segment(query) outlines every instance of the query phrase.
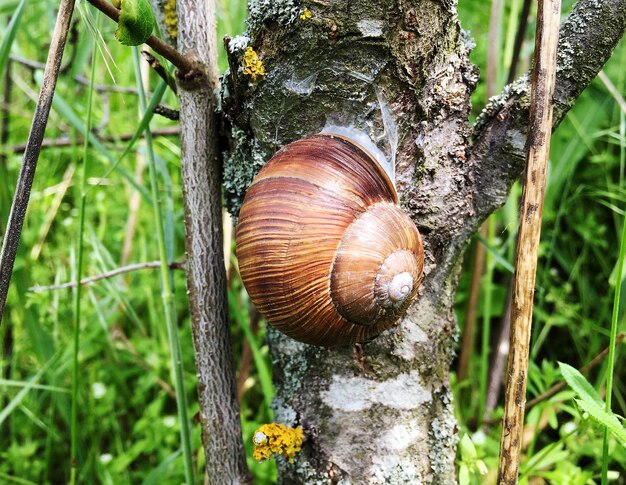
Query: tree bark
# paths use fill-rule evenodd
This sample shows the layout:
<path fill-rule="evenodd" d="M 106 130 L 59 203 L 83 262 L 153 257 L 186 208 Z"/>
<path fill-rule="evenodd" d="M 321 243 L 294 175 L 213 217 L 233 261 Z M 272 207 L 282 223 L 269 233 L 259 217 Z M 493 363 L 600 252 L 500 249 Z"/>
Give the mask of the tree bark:
<path fill-rule="evenodd" d="M 274 403 L 277 421 L 304 428 L 306 444 L 294 463 L 279 462 L 281 483 L 455 483 L 454 461 L 457 432 L 449 383 L 449 366 L 458 340 L 453 305 L 462 253 L 471 236 L 488 215 L 505 202 L 510 186 L 523 170 L 523 152 L 528 115 L 528 81 L 524 77 L 494 98 L 473 131 L 469 124 L 469 98 L 479 75 L 468 59 L 471 47 L 459 25 L 455 0 L 374 0 L 367 2 L 308 2 L 311 19 L 301 18 L 302 9 L 292 0 L 269 2 L 251 0 L 247 34 L 227 42 L 231 68 L 224 81 L 223 108 L 231 129 L 231 146 L 225 161 L 226 202 L 235 214 L 255 173 L 272 154 L 289 142 L 320 131 L 326 123 L 352 125 L 369 133 L 388 156 L 395 158 L 397 187 L 402 205 L 417 224 L 425 243 L 425 279 L 417 299 L 398 326 L 362 346 L 329 350 L 297 343 L 272 330 L 269 334 L 277 395 Z M 556 127 L 576 98 L 603 65 L 625 30 L 626 2 L 618 0 L 581 0 L 562 28 L 554 123 Z M 255 84 L 240 68 L 244 49 L 252 46 L 265 66 L 266 75 Z"/>

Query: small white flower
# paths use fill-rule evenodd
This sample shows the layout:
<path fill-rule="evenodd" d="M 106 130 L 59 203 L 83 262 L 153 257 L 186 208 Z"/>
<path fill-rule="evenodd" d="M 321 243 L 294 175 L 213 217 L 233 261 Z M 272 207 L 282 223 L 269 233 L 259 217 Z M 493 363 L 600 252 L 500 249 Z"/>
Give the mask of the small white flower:
<path fill-rule="evenodd" d="M 107 453 L 100 455 L 100 462 L 103 464 L 107 464 L 111 462 L 113 458 L 113 457 L 111 454 Z"/>
<path fill-rule="evenodd" d="M 167 416 L 163 418 L 163 425 L 168 428 L 171 428 L 175 426 L 176 422 L 176 417 L 174 416 Z"/>
<path fill-rule="evenodd" d="M 481 430 L 476 431 L 472 436 L 472 440 L 475 445 L 480 446 L 484 445 L 486 441 L 486 434 Z"/>
<path fill-rule="evenodd" d="M 107 390 L 105 385 L 103 383 L 99 382 L 94 382 L 92 385 L 92 393 L 94 398 L 96 399 L 100 399 L 105 395 Z"/>
<path fill-rule="evenodd" d="M 569 434 L 573 432 L 577 429 L 577 426 L 575 422 L 571 421 L 568 422 L 563 424 L 561 428 L 563 434 Z"/>

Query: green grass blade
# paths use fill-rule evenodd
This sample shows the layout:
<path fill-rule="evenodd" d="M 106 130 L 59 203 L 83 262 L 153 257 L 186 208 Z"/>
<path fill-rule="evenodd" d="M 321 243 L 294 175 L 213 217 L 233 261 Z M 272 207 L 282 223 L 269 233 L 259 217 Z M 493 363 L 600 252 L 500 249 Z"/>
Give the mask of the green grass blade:
<path fill-rule="evenodd" d="M 126 144 L 126 146 L 123 152 L 107 173 L 102 177 L 105 178 L 114 170 L 116 170 L 119 165 L 126 155 L 131 152 L 136 142 L 147 129 L 154 114 L 154 109 L 161 100 L 167 87 L 167 83 L 163 80 L 161 80 L 154 91 L 149 104 L 147 105 L 142 118 L 133 136 Z M 144 195 L 151 202 L 148 195 Z"/>
<path fill-rule="evenodd" d="M 80 282 L 82 278 L 85 220 L 86 198 L 85 189 L 86 185 L 91 129 L 95 71 L 97 57 L 95 53 L 95 38 L 92 43 L 92 61 L 87 103 L 87 118 L 84 128 L 84 138 L 82 168 L 80 182 L 79 220 L 76 247 L 77 257 L 73 279 L 77 283 L 74 289 L 73 328 L 73 349 L 72 382 L 71 431 L 70 474 L 70 484 L 75 484 L 77 479 L 78 463 L 77 451 L 78 447 L 78 411 L 79 365 L 80 326 L 81 318 L 81 302 L 82 286 Z"/>
<path fill-rule="evenodd" d="M 0 425 L 8 418 L 15 408 L 19 406 L 30 390 L 34 388 L 33 386 L 37 384 L 41 378 L 57 359 L 57 355 L 55 355 L 36 373 L 16 395 L 0 412 Z"/>
<path fill-rule="evenodd" d="M 478 234 L 476 234 L 476 238 L 484 245 L 486 250 L 494 259 L 497 262 L 505 269 L 512 274 L 514 273 L 514 268 L 509 261 L 506 260 L 490 243 Z"/>
<path fill-rule="evenodd" d="M 146 477 L 142 483 L 142 485 L 158 485 L 162 483 L 166 477 L 167 470 L 171 466 L 172 462 L 176 460 L 181 454 L 183 450 L 178 450 L 165 459 L 158 467 L 151 471 L 149 475 Z"/>
<path fill-rule="evenodd" d="M 24 479 L 6 474 L 2 472 L 0 472 L 0 479 L 2 479 L 6 481 L 2 483 L 11 483 L 21 485 L 38 485 L 37 483 L 26 479 Z"/>
<path fill-rule="evenodd" d="M 0 386 L 13 387 L 29 387 L 32 389 L 44 390 L 52 392 L 68 393 L 71 391 L 68 389 L 57 386 L 34 384 L 27 382 L 13 380 L 7 379 L 0 379 Z"/>
<path fill-rule="evenodd" d="M 151 190 L 153 200 L 154 222 L 156 226 L 159 257 L 161 264 L 161 275 L 162 297 L 171 355 L 172 371 L 174 380 L 178 415 L 180 423 L 180 431 L 185 474 L 187 485 L 195 484 L 191 440 L 191 434 L 184 383 L 182 357 L 174 304 L 174 290 L 167 257 L 164 225 L 160 191 L 158 187 L 158 170 L 153 149 L 150 131 L 146 129 L 145 134 Z M 144 113 L 148 111 L 141 75 L 139 52 L 138 48 L 133 47 L 133 60 L 139 95 L 140 108 Z"/>
<path fill-rule="evenodd" d="M 269 412 L 271 412 L 271 405 L 274 394 L 274 388 L 272 384 L 271 372 L 262 354 L 258 339 L 253 333 L 250 327 L 248 316 L 241 310 L 241 306 L 238 302 L 234 293 L 231 291 L 228 292 L 229 310 L 241 327 L 245 337 L 249 344 L 252 352 L 253 359 L 258 375 L 259 381 L 263 395 L 263 398 Z"/>
<path fill-rule="evenodd" d="M 145 188 L 139 186 L 134 179 L 120 164 L 123 157 L 117 159 L 97 138 L 91 131 L 87 131 L 85 123 L 83 123 L 75 112 L 65 100 L 56 92 L 51 106 L 78 131 L 86 134 L 87 140 L 92 148 L 93 148 L 104 157 L 111 166 L 111 170 L 106 174 L 108 175 L 114 170 L 118 172 L 134 188 L 150 203 L 150 198 Z"/>
<path fill-rule="evenodd" d="M 27 0 L 22 0 L 11 17 L 11 21 L 7 27 L 7 31 L 0 44 L 0 75 L 2 75 L 7 65 L 11 48 L 16 35 Z"/>
<path fill-rule="evenodd" d="M 605 410 L 608 414 L 611 410 L 611 403 L 613 387 L 613 383 L 616 355 L 616 341 L 619 316 L 621 289 L 621 283 L 623 274 L 626 249 L 626 217 L 624 217 L 621 238 L 616 277 L 616 281 L 611 323 L 609 351 L 607 369 L 606 397 L 605 404 Z M 609 459 L 608 452 L 608 426 L 604 433 L 603 444 L 602 475 L 602 484 L 608 483 L 608 463 Z M 625 444 L 626 441 L 622 440 Z"/>

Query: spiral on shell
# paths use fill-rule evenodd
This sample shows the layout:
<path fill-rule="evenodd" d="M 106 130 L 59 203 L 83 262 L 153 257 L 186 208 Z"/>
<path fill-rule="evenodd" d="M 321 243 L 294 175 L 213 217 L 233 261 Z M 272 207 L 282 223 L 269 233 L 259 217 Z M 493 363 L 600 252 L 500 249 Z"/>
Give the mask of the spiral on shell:
<path fill-rule="evenodd" d="M 423 248 L 420 234 L 411 219 L 400 209 L 395 188 L 389 177 L 372 156 L 356 142 L 340 136 L 320 134 L 291 143 L 278 152 L 261 170 L 248 190 L 240 212 L 236 235 L 236 250 L 242 280 L 253 302 L 271 325 L 294 339 L 307 343 L 330 347 L 369 340 L 396 323 L 416 296 L 423 272 Z"/>

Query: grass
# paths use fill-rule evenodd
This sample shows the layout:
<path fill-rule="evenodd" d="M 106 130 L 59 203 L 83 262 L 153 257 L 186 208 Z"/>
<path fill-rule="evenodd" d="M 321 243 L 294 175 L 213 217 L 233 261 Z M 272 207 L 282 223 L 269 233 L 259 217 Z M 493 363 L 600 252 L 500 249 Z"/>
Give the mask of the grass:
<path fill-rule="evenodd" d="M 0 480 L 4 483 L 57 483 L 71 481 L 69 456 L 77 455 L 76 481 L 87 483 L 180 483 L 201 480 L 202 455 L 192 345 L 183 271 L 170 271 L 164 263 L 184 260 L 179 148 L 174 137 L 139 138 L 149 123 L 152 128 L 175 126 L 173 122 L 150 114 L 155 103 L 176 107 L 175 97 L 152 71 L 137 83 L 136 54 L 112 41 L 96 42 L 96 65 L 90 62 L 94 36 L 82 19 L 64 62 L 67 67 L 61 80 L 45 137 L 72 139 L 71 146 L 44 150 L 36 177 L 0 339 L 13 345 L 3 349 L 0 367 Z M 625 331 L 623 278 L 618 267 L 624 252 L 626 122 L 616 100 L 598 79 L 582 95 L 553 137 L 540 257 L 527 398 L 534 398 L 562 379 L 557 361 L 580 367 L 615 340 L 615 333 Z M 532 408 L 527 415 L 527 446 L 522 481 L 541 478 L 551 483 L 601 482 L 603 472 L 625 474 L 626 450 L 576 407 L 573 390 L 565 389 Z M 457 414 L 462 432 L 471 434 L 479 457 L 491 471 L 496 467 L 499 438 L 498 424 L 479 429 L 475 424 L 485 405 L 484 390 L 511 276 L 520 188 L 516 186 L 507 205 L 491 218 L 487 240 L 487 270 L 483 278 L 478 317 L 482 324 L 468 379 L 453 388 L 464 401 Z M 271 360 L 264 340 L 265 324 L 252 313 L 236 271 L 231 269 L 228 294 L 245 444 L 248 458 L 252 453 L 251 434 L 260 424 L 272 420 Z M 0 226 L 4 225 L 21 157 L 10 148 L 25 140 L 38 86 L 38 73 L 11 61 L 12 90 L 8 141 L 0 158 Z M 0 6 L 0 67 L 9 65 L 7 52 L 42 62 L 55 2 L 34 0 L 9 24 L 6 19 L 22 3 L 8 0 Z M 626 416 L 626 392 L 619 350 L 612 347 L 611 356 L 586 376 L 595 389 L 608 396 L 605 406 L 618 415 Z M 31 292 L 30 286 L 60 283 L 104 272 L 129 263 L 159 260 L 162 267 L 129 273 L 84 286 L 73 303 L 69 290 Z M 484 70 L 489 9 L 475 2 L 461 2 L 458 14 L 477 42 L 471 59 Z M 511 56 L 514 21 L 522 1 L 505 2 L 501 17 L 501 88 Z M 219 1 L 218 6 L 218 37 L 244 31 L 245 3 Z M 604 71 L 620 93 L 626 93 L 626 45 L 622 42 Z M 97 84 L 132 88 L 133 94 L 104 91 L 73 81 L 75 74 L 89 78 L 92 65 Z M 276 481 L 275 464 L 248 462 L 258 484 Z M 457 313 L 463 323 L 471 264 L 461 273 Z M 522 52 L 522 66 L 529 65 L 534 24 L 531 20 Z M 90 125 L 98 136 L 134 134 L 130 142 L 102 143 L 89 130 Z M 473 98 L 473 115 L 485 104 L 485 87 L 481 81 Z M 113 39 L 113 24 L 102 22 L 102 38 Z M 489 481 L 475 473 L 470 478 L 475 484 Z M 228 63 L 220 50 L 220 66 L 223 71 Z M 497 422 L 499 407 L 490 416 Z"/>
<path fill-rule="evenodd" d="M 624 173 L 623 151 L 626 141 L 622 124 L 624 116 L 614 98 L 597 79 L 586 90 L 553 136 L 539 261 L 527 399 L 537 396 L 562 379 L 556 363 L 561 360 L 577 367 L 583 366 L 605 347 L 614 348 L 616 332 L 625 330 L 623 298 L 616 289 L 624 284 L 617 274 L 621 235 L 626 198 L 623 187 Z M 625 449 L 610 435 L 605 436 L 604 430 L 591 422 L 573 405 L 571 391 L 563 391 L 528 411 L 525 456 L 520 484 L 538 476 L 552 483 L 588 483 L 601 481 L 603 468 L 624 477 Z M 486 271 L 481 289 L 483 329 L 492 329 L 488 348 L 492 356 L 496 345 L 496 332 L 506 299 L 506 289 L 510 276 L 505 266 L 498 261 L 492 271 Z M 492 426 L 477 428 L 474 407 L 465 406 L 458 408 L 458 418 L 477 442 L 478 452 L 492 471 L 488 477 L 472 476 L 473 483 L 491 483 L 498 453 L 500 408 L 493 412 Z M 619 364 L 613 366 L 609 359 L 586 376 L 597 390 L 606 390 L 606 408 L 623 417 L 626 413 L 624 394 L 624 374 Z M 508 204 L 491 218 L 491 223 L 495 224 L 495 239 L 489 238 L 489 248 L 512 264 L 515 230 L 516 207 L 519 191 L 515 189 Z M 459 15 L 465 27 L 470 28 L 478 46 L 472 55 L 473 61 L 482 66 L 486 55 L 483 47 L 487 36 L 488 15 L 472 4 L 462 2 Z M 619 92 L 626 92 L 622 66 L 626 56 L 626 45 L 622 42 L 604 70 Z M 477 347 L 469 379 L 456 385 L 466 399 L 467 389 L 481 389 L 486 350 Z M 469 282 L 469 264 L 462 274 L 458 297 L 457 313 L 462 323 Z M 484 87 L 479 85 L 473 98 L 474 113 L 478 113 L 484 103 Z M 527 64 L 533 38 L 528 34 L 522 53 Z M 501 22 L 510 25 L 510 13 L 518 7 L 506 8 Z M 469 402 L 482 402 L 484 397 L 481 392 L 474 392 Z M 505 66 L 508 49 L 503 49 L 501 63 Z M 565 2 L 564 11 L 571 7 L 572 2 Z"/>

